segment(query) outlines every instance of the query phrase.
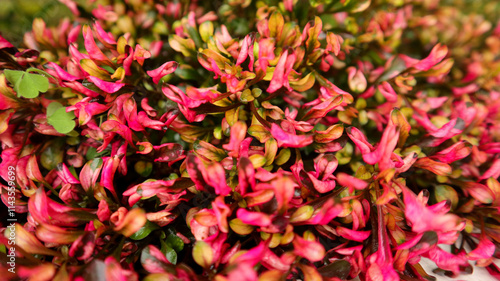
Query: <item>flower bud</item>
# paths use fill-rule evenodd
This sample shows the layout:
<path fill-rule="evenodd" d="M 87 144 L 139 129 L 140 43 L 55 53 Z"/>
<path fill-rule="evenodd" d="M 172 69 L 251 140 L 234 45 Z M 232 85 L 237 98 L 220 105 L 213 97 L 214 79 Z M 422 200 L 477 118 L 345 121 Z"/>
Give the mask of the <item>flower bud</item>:
<path fill-rule="evenodd" d="M 361 71 L 353 67 L 350 67 L 347 69 L 348 73 L 348 80 L 349 88 L 353 91 L 357 93 L 361 93 L 365 91 L 367 86 L 367 81 L 365 77 Z"/>

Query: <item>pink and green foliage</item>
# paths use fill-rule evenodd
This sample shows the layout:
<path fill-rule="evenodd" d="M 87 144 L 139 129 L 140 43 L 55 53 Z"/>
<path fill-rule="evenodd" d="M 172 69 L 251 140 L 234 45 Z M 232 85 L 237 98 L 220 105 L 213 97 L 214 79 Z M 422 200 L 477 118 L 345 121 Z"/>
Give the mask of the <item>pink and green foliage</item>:
<path fill-rule="evenodd" d="M 37 275 L 37 280 L 94 280 L 98 276 L 113 280 L 307 280 L 425 280 L 429 277 L 419 264 L 421 257 L 430 258 L 448 276 L 472 271 L 472 265 L 485 268 L 498 279 L 500 272 L 492 260 L 499 258 L 500 224 L 500 22 L 439 1 L 352 0 L 348 1 L 309 0 L 139 1 L 61 1 L 73 11 L 74 18 L 62 20 L 59 26 L 49 27 L 40 19 L 36 19 L 21 48 L 0 36 L 0 122 L 2 201 L 15 210 L 17 267 L 14 275 L 3 262 L 0 274 L 15 281 Z M 7 246 L 10 228 L 2 220 L 0 242 Z M 15 168 L 15 181 L 10 184 L 9 166 Z M 5 246 L 0 254 L 7 259 Z"/>

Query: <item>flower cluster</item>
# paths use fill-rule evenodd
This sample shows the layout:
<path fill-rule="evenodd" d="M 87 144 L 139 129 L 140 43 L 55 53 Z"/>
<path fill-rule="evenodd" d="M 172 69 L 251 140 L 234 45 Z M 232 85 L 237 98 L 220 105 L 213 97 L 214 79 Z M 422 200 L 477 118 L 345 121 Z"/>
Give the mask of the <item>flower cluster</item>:
<path fill-rule="evenodd" d="M 485 11 L 482 16 L 436 1 L 305 0 L 143 1 L 90 1 L 84 4 L 63 0 L 75 16 L 54 27 L 49 27 L 40 19 L 34 19 L 32 31 L 24 35 L 25 48 L 19 49 L 0 36 L 0 107 L 1 177 L 8 182 L 7 166 L 17 167 L 15 210 L 20 217 L 15 227 L 18 268 L 14 275 L 1 265 L 1 272 L 13 279 L 37 276 L 38 280 L 92 280 L 104 275 L 108 280 L 343 280 L 358 277 L 362 280 L 425 280 L 430 277 L 419 264 L 422 257 L 432 260 L 439 268 L 434 272 L 455 275 L 472 271 L 471 261 L 498 277 L 500 270 L 492 261 L 499 257 L 500 225 L 500 24 Z M 3 224 L 0 242 L 7 246 L 9 231 Z M 1 198 L 7 206 L 6 191 Z"/>

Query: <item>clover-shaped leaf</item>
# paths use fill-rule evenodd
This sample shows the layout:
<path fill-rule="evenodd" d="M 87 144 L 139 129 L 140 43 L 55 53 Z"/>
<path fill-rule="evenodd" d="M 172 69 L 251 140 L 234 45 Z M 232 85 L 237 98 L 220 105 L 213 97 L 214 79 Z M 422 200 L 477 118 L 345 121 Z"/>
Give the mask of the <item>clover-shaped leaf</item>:
<path fill-rule="evenodd" d="M 56 110 L 63 107 L 63 105 L 58 102 L 53 102 L 49 104 L 47 108 L 46 113 L 47 118 L 53 115 Z"/>
<path fill-rule="evenodd" d="M 40 92 L 46 92 L 49 87 L 49 83 L 48 78 L 41 75 L 26 72 L 22 71 L 12 70 L 5 70 L 4 72 L 7 79 L 14 86 L 14 90 L 22 97 L 29 98 L 37 98 Z"/>
<path fill-rule="evenodd" d="M 66 107 L 62 106 L 59 102 L 53 102 L 48 106 L 46 116 L 47 114 L 47 119 L 48 123 L 54 127 L 59 133 L 66 134 L 72 131 L 76 125 L 74 120 L 75 116 L 73 112 L 66 112 Z"/>

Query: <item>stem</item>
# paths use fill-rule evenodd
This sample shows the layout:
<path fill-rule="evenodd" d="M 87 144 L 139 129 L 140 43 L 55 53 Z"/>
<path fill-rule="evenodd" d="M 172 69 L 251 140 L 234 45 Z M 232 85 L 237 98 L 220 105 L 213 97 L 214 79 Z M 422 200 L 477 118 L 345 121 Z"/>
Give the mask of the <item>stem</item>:
<path fill-rule="evenodd" d="M 112 254 L 115 258 L 115 259 L 119 261 L 121 256 L 121 254 L 125 240 L 125 236 L 122 236 L 118 245 L 114 250 Z"/>
<path fill-rule="evenodd" d="M 30 118 L 30 120 L 28 121 L 26 130 L 23 136 L 23 142 L 22 140 L 23 146 L 24 147 L 26 147 L 26 143 L 28 138 L 28 136 L 32 130 L 33 124 L 33 120 L 35 115 L 31 115 Z M 21 154 L 23 150 L 21 149 L 18 154 L 17 156 L 19 157 Z"/>
<path fill-rule="evenodd" d="M 47 188 L 58 197 L 59 197 L 59 193 L 49 184 L 46 182 L 44 181 L 42 182 L 45 187 Z"/>
<path fill-rule="evenodd" d="M 262 125 L 268 129 L 272 128 L 271 127 L 271 124 L 260 116 L 260 114 L 258 113 L 256 108 L 252 101 L 251 103 L 250 101 L 249 105 L 252 112 L 257 119 Z"/>
<path fill-rule="evenodd" d="M 31 67 L 27 69 L 26 72 L 37 72 L 45 76 L 47 76 L 55 80 L 57 80 L 56 78 L 45 71 L 34 67 Z"/>
<path fill-rule="evenodd" d="M 212 102 L 215 102 L 223 99 L 228 97 L 232 95 L 234 93 L 228 92 L 223 94 L 222 94 L 219 96 L 215 98 L 214 98 Z"/>

